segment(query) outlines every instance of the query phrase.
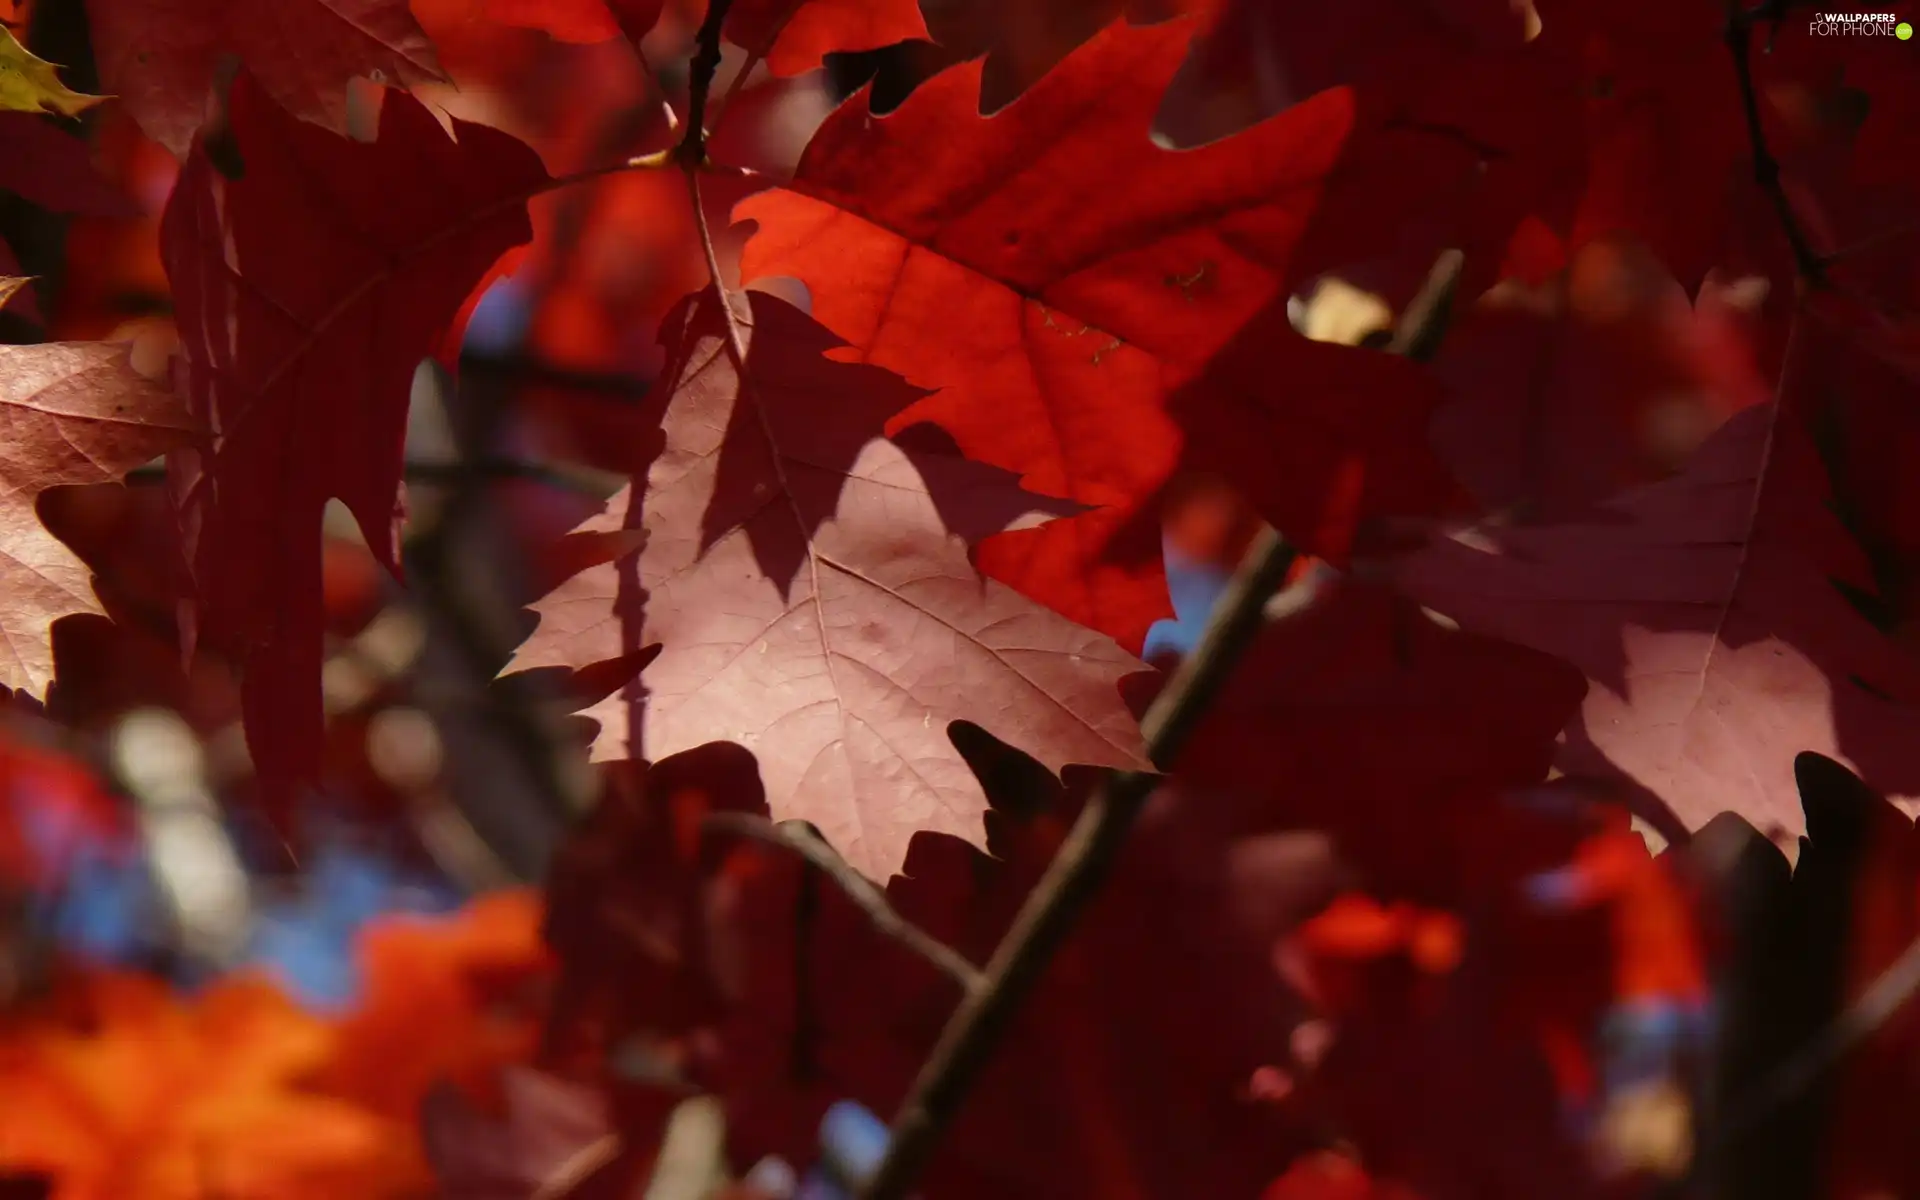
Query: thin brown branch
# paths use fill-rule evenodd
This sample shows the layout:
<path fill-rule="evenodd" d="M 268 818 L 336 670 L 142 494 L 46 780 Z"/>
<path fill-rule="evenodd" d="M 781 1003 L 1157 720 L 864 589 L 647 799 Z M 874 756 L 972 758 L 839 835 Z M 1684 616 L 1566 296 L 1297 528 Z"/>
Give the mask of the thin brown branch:
<path fill-rule="evenodd" d="M 713 127 L 708 136 L 717 131 L 721 123 L 733 108 L 735 99 L 747 84 L 756 68 L 765 60 L 793 17 L 807 0 L 789 0 L 783 12 L 761 44 L 750 48 L 744 63 L 733 76 L 714 110 Z"/>
<path fill-rule="evenodd" d="M 1812 248 L 1782 184 L 1780 165 L 1770 148 L 1764 131 L 1750 57 L 1753 28 L 1757 20 L 1772 15 L 1772 5 L 1747 10 L 1740 0 L 1727 0 L 1727 19 L 1724 36 L 1734 65 L 1751 148 L 1755 182 L 1766 192 L 1777 213 L 1795 260 L 1797 271 L 1809 286 L 1824 286 L 1827 281 L 1827 262 Z"/>
<path fill-rule="evenodd" d="M 896 1114 L 887 1153 L 859 1194 L 862 1200 L 904 1200 L 1010 1023 L 1081 911 L 1104 882 L 1138 815 L 1160 780 L 1156 774 L 1130 772 L 1113 774 L 1092 796 L 986 967 L 984 983 L 965 994 Z M 1296 555 L 1280 536 L 1269 528 L 1253 543 L 1222 595 L 1197 647 L 1180 665 L 1141 723 L 1151 759 L 1163 769 L 1175 759 L 1242 654 L 1264 623 L 1264 608 L 1283 583 Z M 1463 262 L 1451 251 L 1441 259 L 1403 319 L 1391 348 L 1414 358 L 1429 352 Z"/>
<path fill-rule="evenodd" d="M 1131 771 L 1111 778 L 1089 801 L 987 965 L 983 985 L 969 992 L 947 1025 L 896 1116 L 887 1153 L 862 1195 L 862 1200 L 900 1200 L 905 1197 L 1017 1011 L 1083 908 L 1103 883 L 1138 814 L 1160 779 L 1156 775 Z M 1230 583 L 1199 646 L 1185 660 L 1142 724 L 1155 763 L 1169 762 L 1260 623 L 1263 606 L 1283 580 L 1294 558 L 1291 548 L 1270 529 L 1252 547 Z"/>
<path fill-rule="evenodd" d="M 696 51 L 690 62 L 689 112 L 683 136 L 673 156 L 692 170 L 705 162 L 706 152 L 708 103 L 714 78 L 722 58 L 721 34 L 732 0 L 709 0 L 705 17 L 696 35 Z"/>
<path fill-rule="evenodd" d="M 843 859 L 829 844 L 800 822 L 775 823 L 760 815 L 740 813 L 713 813 L 702 822 L 707 831 L 752 838 L 794 852 L 834 884 L 865 914 L 875 929 L 950 977 L 968 994 L 980 988 L 984 977 L 980 969 L 958 952 L 903 917 L 889 903 L 884 893 Z"/>

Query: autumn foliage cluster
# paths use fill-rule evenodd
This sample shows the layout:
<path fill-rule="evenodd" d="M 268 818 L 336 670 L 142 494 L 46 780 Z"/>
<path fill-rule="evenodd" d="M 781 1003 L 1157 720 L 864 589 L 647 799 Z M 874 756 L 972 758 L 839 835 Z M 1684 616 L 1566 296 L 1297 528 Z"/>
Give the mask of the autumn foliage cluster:
<path fill-rule="evenodd" d="M 172 942 L 139 965 L 62 948 L 0 974 L 0 1194 L 86 1199 L 311 1196 L 1429 1200 L 1920 1196 L 1920 833 L 1920 64 L 1911 5 L 1664 0 L 34 0 L 12 3 L 0 56 L 0 685 L 0 887 L 23 946 L 46 905 L 92 887 L 71 847 L 118 846 L 171 880 Z M 336 938 L 352 1001 L 322 1012 L 233 947 L 206 863 L 168 877 L 189 827 L 256 887 L 293 885 L 343 824 L 463 882 L 457 913 L 364 915 Z M 175 757 L 124 749 L 166 712 Z"/>

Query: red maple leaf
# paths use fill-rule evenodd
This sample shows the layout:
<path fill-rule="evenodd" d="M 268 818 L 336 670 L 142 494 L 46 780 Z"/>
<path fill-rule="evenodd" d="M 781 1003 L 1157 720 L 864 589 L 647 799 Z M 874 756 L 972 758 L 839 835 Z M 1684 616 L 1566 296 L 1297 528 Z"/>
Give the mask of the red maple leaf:
<path fill-rule="evenodd" d="M 1435 420 L 1434 441 L 1457 475 L 1487 509 L 1515 512 L 1535 521 L 1580 511 L 1629 487 L 1669 476 L 1731 413 L 1764 401 L 1771 395 L 1751 334 L 1751 314 L 1729 302 L 1727 288 L 1704 290 L 1695 301 L 1635 248 L 1596 242 L 1582 248 L 1567 271 L 1536 287 L 1509 279 L 1455 316 L 1432 366 L 1453 394 Z"/>
<path fill-rule="evenodd" d="M 1425 65 L 1520 46 L 1528 30 L 1527 9 L 1508 0 L 1355 0 L 1333 7 L 1278 3 L 1273 0 L 1213 0 L 1221 9 L 1175 82 L 1162 124 L 1180 144 L 1191 144 L 1228 134 L 1332 87 L 1385 80 L 1398 89 Z"/>
<path fill-rule="evenodd" d="M 1754 923 L 1745 955 L 1763 961 L 1775 987 L 1761 992 L 1768 1014 L 1785 1027 L 1780 1047 L 1797 1046 L 1819 1035 L 1836 1013 L 1869 1008 L 1904 971 L 1903 960 L 1920 931 L 1920 919 L 1911 900 L 1920 877 L 1920 834 L 1910 818 L 1838 764 L 1809 752 L 1796 757 L 1795 768 L 1807 817 L 1808 837 L 1788 887 L 1764 898 L 1767 924 Z M 1819 1157 L 1829 1195 L 1904 1194 L 1920 1185 L 1920 1168 L 1895 1113 L 1910 1110 L 1920 1088 L 1914 1053 L 1920 1046 L 1920 1009 L 1904 1003 L 1864 1028 L 1857 1042 L 1835 1056 L 1829 1102 L 1833 1110 Z M 1793 1112 L 1753 1127 L 1755 1138 L 1796 1139 Z M 1777 1069 L 1779 1050 L 1756 1065 Z M 1795 993 L 1815 999 L 1795 1010 Z"/>
<path fill-rule="evenodd" d="M 939 390 L 895 422 L 931 421 L 949 432 L 965 454 L 1022 474 L 1025 486 L 1100 510 L 987 543 L 978 559 L 986 572 L 1132 648 L 1168 609 L 1156 522 L 1144 515 L 1181 454 L 1182 430 L 1165 409 L 1168 391 L 1192 380 L 1253 316 L 1354 247 L 1317 238 L 1309 264 L 1301 246 L 1320 210 L 1343 210 L 1339 236 L 1406 215 L 1434 191 L 1453 192 L 1476 168 L 1458 143 L 1411 134 L 1373 138 L 1358 161 L 1343 156 L 1354 115 L 1349 95 L 1331 92 L 1235 139 L 1184 153 L 1158 149 L 1149 138 L 1155 105 L 1186 48 L 1187 24 L 1108 28 L 1013 105 L 987 119 L 974 112 L 981 67 L 970 63 L 939 74 L 883 119 L 858 102 L 841 106 L 813 138 L 789 187 L 748 198 L 735 213 L 760 223 L 741 260 L 746 278 L 789 275 L 809 285 L 816 315 L 863 359 Z M 1208 376 L 1182 418 L 1216 446 L 1239 445 L 1239 480 L 1262 477 L 1271 497 L 1288 486 L 1287 458 L 1258 459 L 1291 415 L 1321 407 L 1365 414 L 1314 447 L 1364 482 L 1355 506 L 1361 515 L 1415 492 L 1438 468 L 1422 460 L 1428 397 L 1418 389 L 1348 388 L 1336 379 L 1342 358 L 1359 370 L 1367 351 L 1313 345 L 1275 318 Z M 1321 509 L 1322 476 L 1310 471 L 1269 517 Z M 1404 473 L 1399 495 L 1374 495 L 1375 482 Z M 1341 435 L 1365 424 L 1366 442 L 1343 447 Z"/>
<path fill-rule="evenodd" d="M 1896 641 L 1910 649 L 1920 645 L 1915 635 L 1920 632 L 1920 475 L 1911 468 L 1913 448 L 1920 440 L 1920 407 L 1914 403 L 1914 381 L 1894 366 L 1872 352 L 1873 329 L 1853 329 L 1851 338 L 1830 338 L 1808 348 L 1815 353 L 1803 384 L 1820 409 L 1837 417 L 1823 427 L 1823 453 L 1831 462 L 1837 512 L 1867 553 L 1872 568 L 1881 624 L 1892 631 Z"/>
<path fill-rule="evenodd" d="M 796 75 L 822 66 L 826 53 L 868 50 L 907 40 L 924 40 L 929 36 L 917 0 L 737 0 L 729 10 L 725 31 L 728 40 L 764 56 L 769 70 L 780 76 Z"/>
<path fill-rule="evenodd" d="M 34 509 L 39 494 L 58 485 L 113 482 L 129 470 L 191 441 L 198 426 L 168 388 L 136 370 L 129 345 L 78 342 L 0 347 L 0 415 L 4 415 L 7 437 L 0 465 L 6 484 L 0 527 L 7 551 L 0 561 L 0 628 L 5 644 L 0 653 L 0 684 L 41 694 L 54 675 L 49 625 L 56 619 L 74 613 L 105 613 L 94 593 L 88 567 L 44 527 Z"/>
<path fill-rule="evenodd" d="M 1212 740 L 1195 743 L 1193 760 L 1238 784 L 1243 796 L 1168 787 L 1150 804 L 1114 875 L 1017 1020 L 923 1186 L 929 1196 L 1243 1195 L 1270 1176 L 1289 1148 L 1286 1115 L 1248 1095 L 1248 1080 L 1262 1063 L 1286 1060 L 1298 1005 L 1273 971 L 1272 941 L 1325 896 L 1332 870 L 1323 838 L 1275 831 L 1332 817 L 1483 901 L 1510 893 L 1517 862 L 1486 821 L 1437 848 L 1430 834 L 1462 824 L 1421 768 L 1431 764 L 1443 782 L 1537 779 L 1579 694 L 1578 673 L 1538 653 L 1443 629 L 1379 587 L 1344 590 L 1277 633 L 1223 698 Z M 645 929 L 647 937 L 612 937 L 628 956 L 648 947 L 655 974 L 610 967 L 615 951 L 573 937 L 563 952 L 572 968 L 626 993 L 626 1011 L 683 1036 L 689 990 L 680 975 L 710 971 L 712 1086 L 726 1099 L 732 1148 L 747 1162 L 761 1153 L 810 1154 L 822 1111 L 835 1099 L 855 1098 L 889 1112 L 952 1007 L 953 984 L 882 936 L 834 889 L 785 856 L 730 859 L 688 903 L 674 890 L 688 885 L 664 860 L 680 815 L 661 767 L 648 848 L 613 849 L 604 828 L 582 834 L 581 848 L 626 866 L 587 894 L 567 875 L 576 920 L 589 893 L 619 906 L 613 929 Z M 1053 816 L 1018 824 L 1005 808 L 988 818 L 993 862 L 941 838 L 915 843 L 887 894 L 899 913 L 978 962 L 1002 933 L 1057 846 L 1061 827 Z"/>
<path fill-rule="evenodd" d="M 1250 836 L 1207 819 L 1210 797 L 1166 790 L 1151 801 L 1108 886 L 1097 896 L 1010 1027 L 918 1189 L 929 1200 L 998 1196 L 1093 1200 L 1106 1197 L 1251 1196 L 1298 1149 L 1301 1135 L 1284 1113 L 1250 1099 L 1246 1083 L 1260 1065 L 1285 1058 L 1302 1003 L 1272 968 L 1273 938 L 1322 899 L 1330 870 L 1323 840 Z M 828 1104 L 849 1096 L 882 1114 L 893 1112 L 955 1003 L 955 985 L 886 938 L 832 887 L 813 880 L 788 856 L 717 886 L 709 937 L 728 992 L 714 1085 L 727 1104 L 731 1148 L 749 1163 L 755 1154 L 808 1152 Z M 1019 823 L 995 813 L 992 860 L 947 839 L 921 839 L 887 894 L 896 911 L 975 961 L 984 961 L 1044 869 L 1063 831 L 1054 817 Z M 807 890 L 818 899 L 811 920 L 788 918 Z M 1256 918 L 1249 892 L 1265 892 Z M 1178 1027 L 1177 1040 L 1154 1032 Z"/>
<path fill-rule="evenodd" d="M 645 540 L 630 558 L 585 572 L 535 606 L 542 623 L 509 666 L 578 668 L 662 645 L 644 674 L 645 698 L 611 697 L 588 711 L 602 723 L 595 758 L 660 758 L 714 741 L 735 741 L 754 751 L 775 817 L 811 819 L 854 866 L 881 881 L 898 871 L 913 833 L 932 828 L 981 844 L 985 797 L 946 733 L 950 721 L 970 720 L 1048 763 L 1144 768 L 1144 743 L 1115 685 L 1146 666 L 1101 636 L 979 577 L 966 558 L 970 541 L 1060 508 L 1015 487 L 1003 473 L 960 458 L 915 454 L 880 436 L 888 418 L 924 395 L 882 370 L 826 360 L 836 340 L 788 304 L 754 293 L 752 335 L 744 377 L 730 357 L 726 319 L 708 292 L 669 321 L 671 364 L 657 404 L 665 446 L 644 473 L 579 532 L 634 531 Z"/>
<path fill-rule="evenodd" d="M 413 371 L 480 276 L 504 250 L 531 237 L 525 201 L 549 181 L 535 153 L 507 134 L 458 121 L 453 141 L 419 102 L 398 93 L 387 97 L 377 143 L 361 144 L 293 119 L 244 73 L 233 90 L 231 127 L 244 168 L 238 179 L 225 176 L 203 143 L 188 159 L 162 221 L 162 251 L 178 311 L 188 403 L 214 430 L 212 444 L 175 452 L 168 465 L 199 604 L 186 632 L 190 645 L 200 629 L 239 640 L 246 658 L 245 706 L 249 743 L 269 798 L 317 771 L 322 752 L 319 524 L 328 499 L 339 497 L 354 514 L 376 558 L 395 568 L 395 523 L 405 421 Z M 432 189 L 413 186 L 424 171 L 436 181 Z"/>
<path fill-rule="evenodd" d="M 1793 268 L 1771 199 L 1756 179 L 1754 142 L 1727 35 L 1728 8 L 1718 0 L 1625 4 L 1597 0 L 1537 0 L 1538 36 L 1517 52 L 1461 58 L 1446 74 L 1414 74 L 1382 81 L 1411 119 L 1448 123 L 1470 135 L 1511 147 L 1514 133 L 1524 128 L 1529 145 L 1509 179 L 1532 191 L 1531 212 L 1560 237 L 1566 255 L 1595 240 L 1624 234 L 1645 244 L 1692 295 L 1712 267 L 1759 268 L 1784 285 Z M 1804 110 L 1841 112 L 1853 102 L 1839 84 L 1858 89 L 1862 63 L 1890 61 L 1891 40 L 1819 36 L 1811 13 L 1752 21 L 1746 52 L 1755 118 L 1797 210 L 1807 209 L 1806 185 L 1821 178 L 1820 157 L 1852 140 L 1850 122 L 1806 118 Z M 1892 88 L 1876 87 L 1870 103 L 1877 113 L 1890 101 Z"/>
<path fill-rule="evenodd" d="M 1320 586 L 1303 609 L 1270 623 L 1252 645 L 1172 769 L 1187 783 L 1237 794 L 1278 818 L 1336 834 L 1344 854 L 1382 879 L 1431 896 L 1463 862 L 1485 873 L 1487 853 L 1449 855 L 1442 847 L 1464 844 L 1479 816 L 1474 798 L 1539 782 L 1552 761 L 1554 737 L 1578 709 L 1584 685 L 1577 671 L 1543 653 L 1439 625 L 1404 598 L 1377 584 L 1349 582 Z"/>
<path fill-rule="evenodd" d="M 916 0 L 738 0 L 729 7 L 723 31 L 727 39 L 761 57 L 772 72 L 780 76 L 798 75 L 821 66 L 827 53 L 861 51 L 928 36 Z M 636 42 L 654 28 L 665 6 L 665 0 L 486 0 L 485 15 L 504 24 L 543 30 L 561 42 L 596 43 L 620 36 Z"/>
<path fill-rule="evenodd" d="M 87 0 L 88 22 L 103 87 L 120 98 L 148 136 L 182 157 L 206 118 L 222 60 L 231 55 L 256 76 L 259 86 L 289 113 L 342 134 L 347 131 L 347 83 L 357 75 L 404 88 L 444 80 L 432 44 L 410 12 L 406 0 L 204 0 Z"/>
<path fill-rule="evenodd" d="M 507 25 L 543 30 L 558 41 L 592 44 L 620 36 L 636 43 L 650 32 L 659 20 L 665 7 L 665 0 L 485 0 L 485 16 Z"/>
<path fill-rule="evenodd" d="M 1557 96 L 1578 106 L 1568 127 L 1583 131 L 1584 174 L 1572 220 L 1570 248 L 1603 235 L 1625 232 L 1645 241 L 1691 295 L 1708 268 L 1725 260 L 1732 220 L 1760 212 L 1752 179 L 1750 146 L 1724 38 L 1725 6 L 1710 0 L 1686 0 L 1664 5 L 1614 6 L 1572 0 L 1539 5 L 1544 30 L 1533 49 L 1563 58 L 1552 78 L 1581 85 L 1579 93 Z M 1772 224 L 1753 227 L 1778 234 Z"/>
<path fill-rule="evenodd" d="M 409 88 L 424 83 L 446 83 L 433 47 L 403 0 L 288 0 L 272 5 L 235 0 L 86 0 L 86 11 L 102 85 L 119 97 L 149 137 L 182 157 L 211 110 L 213 86 L 224 79 L 220 62 L 231 56 L 248 68 L 282 108 L 337 133 L 348 130 L 348 82 L 358 77 Z"/>
<path fill-rule="evenodd" d="M 52 212 L 119 217 L 137 215 L 139 204 L 107 180 L 92 163 L 88 141 L 64 132 L 56 123 L 35 112 L 0 112 L 0 188 Z M 38 324 L 42 320 L 35 289 L 29 281 L 8 290 L 0 306 L 11 300 L 17 313 Z M 20 277 L 22 270 L 10 247 L 0 242 L 0 277 Z"/>
<path fill-rule="evenodd" d="M 1274 938 L 1327 893 L 1331 866 L 1323 838 L 1260 834 L 1258 817 L 1240 811 L 1223 820 L 1209 797 L 1165 791 L 1150 803 L 1114 874 L 1014 1025 L 921 1191 L 931 1199 L 987 1195 L 1062 1197 L 1252 1194 L 1290 1154 L 1284 1120 L 1245 1093 L 1250 1072 L 1284 1052 L 1299 1010 L 1267 954 Z M 768 1152 L 812 1160 L 823 1111 L 850 1096 L 885 1114 L 896 1102 L 954 1004 L 955 982 L 877 931 L 868 917 L 789 851 L 701 829 L 706 813 L 756 808 L 751 768 L 717 755 L 681 755 L 650 768 L 645 798 L 597 817 L 570 840 L 553 902 L 565 933 L 554 941 L 568 972 L 603 992 L 597 1009 L 617 1013 L 613 1033 L 667 1048 L 727 1104 L 730 1154 L 743 1165 Z M 918 839 L 886 893 L 900 915 L 977 962 L 1004 932 L 1066 830 L 1058 816 L 1016 818 L 1002 772 L 974 759 L 997 810 L 987 818 L 993 858 L 948 838 Z M 1014 753 L 1023 785 L 1045 771 Z M 1186 1030 L 1178 1040 L 1152 1034 L 1171 1021 Z"/>
<path fill-rule="evenodd" d="M 979 90 L 979 112 L 990 113 L 1006 106 L 1060 64 L 1068 55 L 1122 18 L 1134 24 L 1151 24 L 1187 14 L 1209 17 L 1220 5 L 1220 0 L 923 0 L 922 10 L 935 42 L 960 58 L 984 57 Z"/>
<path fill-rule="evenodd" d="M 50 211 L 105 216 L 132 216 L 140 211 L 139 205 L 100 174 L 92 162 L 87 141 L 63 131 L 58 124 L 36 113 L 0 112 L 0 179 L 0 187 Z"/>
<path fill-rule="evenodd" d="M 1850 762 L 1900 800 L 1920 801 L 1920 783 L 1904 750 L 1920 726 L 1920 664 L 1871 625 L 1840 588 L 1874 592 L 1866 558 L 1831 509 L 1831 484 L 1809 427 L 1818 417 L 1806 346 L 1790 347 L 1776 400 L 1736 415 L 1697 453 L 1684 474 L 1638 489 L 1562 525 L 1479 530 L 1437 543 L 1404 564 L 1401 581 L 1415 597 L 1466 626 L 1555 653 L 1581 667 L 1593 683 L 1563 763 L 1571 770 L 1615 770 L 1647 789 L 1690 829 L 1729 809 L 1773 835 L 1791 837 L 1805 831 L 1790 756 L 1807 748 Z M 1803 316 L 1793 336 L 1799 340 L 1832 336 Z"/>
<path fill-rule="evenodd" d="M 1402 954 L 1372 965 L 1359 1003 L 1333 1021 L 1331 1043 L 1314 1065 L 1305 1090 L 1319 1111 L 1345 1131 L 1378 1175 L 1411 1184 L 1418 1195 L 1436 1200 L 1516 1200 L 1547 1195 L 1596 1200 L 1603 1194 L 1570 1124 L 1528 1011 L 1501 993 L 1532 979 L 1525 948 L 1497 943 L 1445 973 L 1420 974 Z M 1581 940 L 1581 962 L 1594 962 L 1598 945 Z M 1564 982 L 1550 967 L 1542 975 Z M 1572 930 L 1557 930 L 1570 943 Z"/>

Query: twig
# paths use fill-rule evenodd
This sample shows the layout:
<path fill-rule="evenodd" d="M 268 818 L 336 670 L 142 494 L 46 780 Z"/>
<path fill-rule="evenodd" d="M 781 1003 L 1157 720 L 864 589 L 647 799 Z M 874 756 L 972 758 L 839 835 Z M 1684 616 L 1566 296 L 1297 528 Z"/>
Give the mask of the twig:
<path fill-rule="evenodd" d="M 1772 12 L 1768 4 L 1752 10 L 1744 8 L 1740 0 L 1727 0 L 1728 14 L 1724 37 L 1732 58 L 1741 97 L 1752 154 L 1755 181 L 1768 195 L 1777 213 L 1793 253 L 1798 272 L 1809 286 L 1820 287 L 1827 283 L 1827 264 L 1822 255 L 1814 251 L 1801 226 L 1781 181 L 1780 167 L 1768 144 L 1762 123 L 1757 92 L 1750 61 L 1751 36 L 1754 22 Z"/>
<path fill-rule="evenodd" d="M 1131 772 L 1117 775 L 1092 796 L 987 965 L 983 985 L 969 991 L 943 1031 L 895 1119 L 887 1153 L 861 1195 L 863 1200 L 897 1200 L 905 1196 L 1019 1007 L 1084 906 L 1104 880 L 1138 813 L 1160 779 L 1154 774 Z M 1200 643 L 1153 705 L 1143 723 L 1151 759 L 1162 765 L 1172 759 L 1215 691 L 1261 624 L 1264 601 L 1277 590 L 1293 561 L 1293 550 L 1269 528 L 1256 542 L 1229 584 Z"/>
<path fill-rule="evenodd" d="M 984 977 L 980 969 L 952 948 L 898 914 L 881 890 L 852 867 L 820 837 L 798 822 L 776 823 L 752 813 L 712 813 L 704 819 L 703 826 L 708 831 L 752 838 L 793 851 L 833 883 L 865 914 L 877 931 L 902 945 L 959 984 L 968 994 L 978 989 Z"/>
<path fill-rule="evenodd" d="M 902 1200 L 919 1175 L 1005 1030 L 1080 912 L 1105 879 L 1136 818 L 1160 779 L 1152 773 L 1114 773 L 1092 796 L 987 965 L 983 984 L 965 994 L 896 1115 L 886 1154 L 859 1194 L 863 1200 Z M 1230 580 L 1198 644 L 1153 703 L 1142 723 L 1150 759 L 1163 769 L 1175 759 L 1245 649 L 1263 625 L 1266 601 L 1278 590 L 1294 560 L 1294 551 L 1269 527 L 1254 543 Z M 1397 331 L 1392 349 L 1411 356 L 1430 346 L 1460 272 L 1463 257 L 1451 251 L 1440 260 Z"/>
<path fill-rule="evenodd" d="M 726 90 L 715 107 L 714 126 L 710 133 L 718 130 L 719 124 L 732 109 L 735 99 L 744 88 L 754 71 L 765 59 L 805 0 L 788 0 L 784 10 L 762 43 L 749 49 L 746 59 L 730 81 Z"/>
<path fill-rule="evenodd" d="M 693 60 L 692 109 L 686 138 L 675 151 L 685 174 L 689 201 L 699 242 L 724 322 L 729 353 L 738 376 L 743 396 L 751 401 L 765 423 L 748 369 L 746 338 L 729 299 L 710 222 L 706 213 L 700 182 L 700 172 L 711 165 L 706 161 L 703 123 L 707 96 L 720 59 L 719 34 L 732 0 L 709 0 L 709 10 L 698 35 L 700 47 Z"/>
<path fill-rule="evenodd" d="M 731 0 L 709 0 L 705 17 L 696 35 L 696 51 L 690 62 L 689 110 L 685 130 L 673 156 L 691 171 L 705 163 L 707 130 L 705 124 L 711 86 L 722 57 L 721 44 L 722 29 L 731 6 Z"/>

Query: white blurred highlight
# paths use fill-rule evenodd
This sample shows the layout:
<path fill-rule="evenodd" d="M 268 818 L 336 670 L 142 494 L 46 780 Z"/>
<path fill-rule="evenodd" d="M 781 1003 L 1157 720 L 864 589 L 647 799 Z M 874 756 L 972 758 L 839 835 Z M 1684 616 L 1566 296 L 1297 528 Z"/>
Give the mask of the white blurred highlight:
<path fill-rule="evenodd" d="M 219 819 L 217 803 L 206 784 L 206 757 L 193 730 L 179 716 L 168 710 L 144 709 L 126 714 L 112 734 L 110 751 L 115 769 L 137 801 L 139 820 L 156 882 L 168 907 L 183 950 L 189 957 L 216 964 L 230 963 L 244 947 L 250 921 L 249 880 Z"/>

